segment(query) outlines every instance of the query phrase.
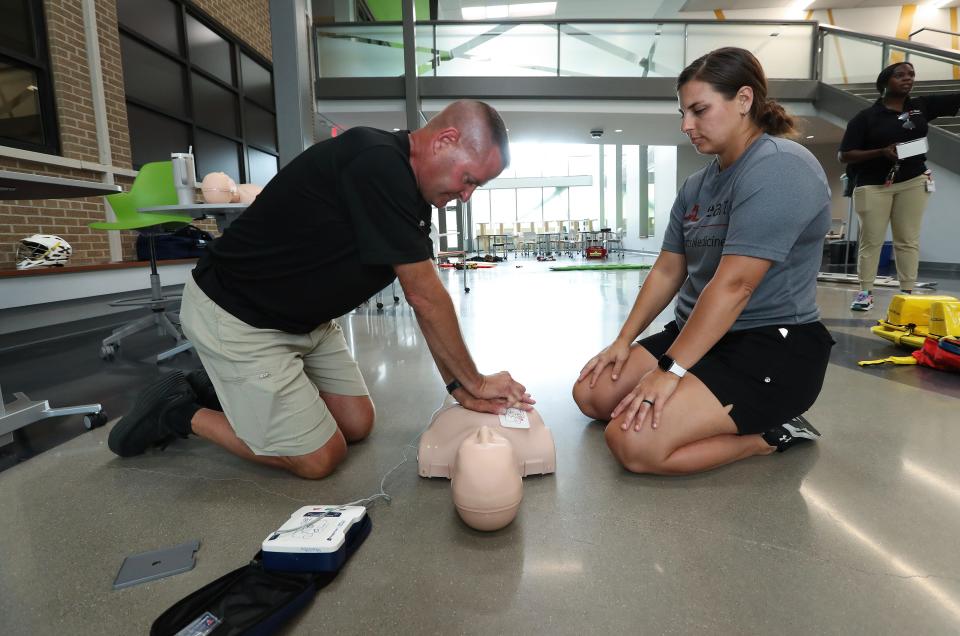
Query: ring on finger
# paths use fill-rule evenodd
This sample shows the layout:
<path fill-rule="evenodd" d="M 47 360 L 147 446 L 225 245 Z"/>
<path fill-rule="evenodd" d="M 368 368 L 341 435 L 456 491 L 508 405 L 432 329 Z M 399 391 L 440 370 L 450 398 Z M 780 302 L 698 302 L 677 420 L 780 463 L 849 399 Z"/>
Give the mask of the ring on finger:
<path fill-rule="evenodd" d="M 654 402 L 648 399 L 642 399 L 641 402 L 644 403 L 648 404 L 651 406 L 655 405 L 654 404 Z"/>

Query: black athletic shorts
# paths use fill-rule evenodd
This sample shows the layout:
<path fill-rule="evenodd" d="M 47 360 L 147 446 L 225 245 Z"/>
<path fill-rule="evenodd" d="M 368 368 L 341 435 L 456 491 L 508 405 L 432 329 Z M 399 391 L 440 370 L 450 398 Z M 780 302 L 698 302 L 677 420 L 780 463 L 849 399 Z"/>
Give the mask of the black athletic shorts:
<path fill-rule="evenodd" d="M 769 326 L 727 333 L 689 371 L 704 383 L 724 406 L 732 404 L 731 416 L 741 435 L 761 433 L 809 410 L 820 393 L 834 340 L 821 322 L 814 322 L 800 325 Z M 642 339 L 637 342 L 657 358 L 667 351 L 680 332 L 675 321 L 666 325 L 664 331 Z M 787 337 L 782 336 L 780 329 L 787 329 Z"/>

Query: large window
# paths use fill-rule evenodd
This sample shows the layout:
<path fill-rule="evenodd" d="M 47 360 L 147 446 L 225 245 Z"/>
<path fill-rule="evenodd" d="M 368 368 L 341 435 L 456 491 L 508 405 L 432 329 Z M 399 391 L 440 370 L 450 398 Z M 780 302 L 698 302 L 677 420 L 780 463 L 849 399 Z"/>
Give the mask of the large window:
<path fill-rule="evenodd" d="M 549 222 L 559 222 L 562 227 L 569 227 L 570 221 L 599 220 L 602 189 L 599 180 L 600 155 L 598 146 L 590 144 L 545 144 L 520 142 L 511 145 L 511 166 L 497 178 L 548 182 L 551 178 L 590 177 L 591 185 L 538 185 L 529 183 L 513 188 L 502 184 L 475 191 L 469 203 L 474 226 L 484 223 L 504 226 L 504 231 L 513 232 L 517 224 L 541 229 Z M 610 181 L 617 181 L 611 173 Z"/>
<path fill-rule="evenodd" d="M 148 162 L 168 160 L 172 152 L 186 152 L 192 145 L 198 176 L 217 171 L 225 172 L 237 181 L 265 185 L 278 171 L 278 157 L 272 68 L 264 59 L 219 28 L 215 23 L 181 0 L 118 0 L 117 7 L 133 164 L 136 169 Z"/>
<path fill-rule="evenodd" d="M 52 154 L 58 153 L 59 149 L 42 0 L 0 0 L 0 101 L 0 144 Z"/>

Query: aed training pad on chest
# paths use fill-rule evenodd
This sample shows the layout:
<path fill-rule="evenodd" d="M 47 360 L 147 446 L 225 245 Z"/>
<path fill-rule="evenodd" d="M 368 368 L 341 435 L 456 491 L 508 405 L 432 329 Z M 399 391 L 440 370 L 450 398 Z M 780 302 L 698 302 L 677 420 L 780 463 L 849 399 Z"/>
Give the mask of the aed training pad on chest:
<path fill-rule="evenodd" d="M 447 402 L 434 416 L 430 426 L 421 437 L 418 449 L 418 471 L 420 476 L 451 478 L 456 461 L 457 452 L 464 440 L 484 425 L 510 442 L 517 460 L 521 476 L 553 473 L 556 469 L 556 457 L 553 436 L 536 410 L 525 412 L 527 422 L 520 424 L 523 418 L 513 417 L 502 418 L 498 415 L 471 411 L 454 402 Z M 519 425 L 528 424 L 528 427 L 515 427 Z"/>

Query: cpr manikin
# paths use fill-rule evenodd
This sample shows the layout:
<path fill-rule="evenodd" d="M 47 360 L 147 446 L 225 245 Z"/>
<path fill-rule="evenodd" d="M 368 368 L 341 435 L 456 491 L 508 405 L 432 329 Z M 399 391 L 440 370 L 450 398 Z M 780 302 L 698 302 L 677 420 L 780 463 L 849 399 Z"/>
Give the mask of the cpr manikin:
<path fill-rule="evenodd" d="M 555 449 L 552 435 L 537 411 L 521 412 L 513 410 L 506 416 L 469 411 L 449 397 L 421 438 L 418 451 L 419 474 L 423 477 L 444 477 L 452 479 L 453 500 L 460 516 L 467 525 L 479 530 L 497 530 L 509 524 L 516 516 L 522 496 L 522 476 L 553 473 L 555 469 Z"/>
<path fill-rule="evenodd" d="M 217 204 L 230 203 L 238 192 L 237 185 L 235 181 L 228 175 L 222 172 L 215 172 L 205 175 L 202 181 L 201 186 L 202 195 L 204 202 L 211 204 Z"/>
<path fill-rule="evenodd" d="M 228 174 L 221 172 L 206 174 L 201 183 L 201 189 L 204 202 L 210 204 L 242 203 L 251 204 L 263 188 L 254 184 L 237 184 Z"/>

